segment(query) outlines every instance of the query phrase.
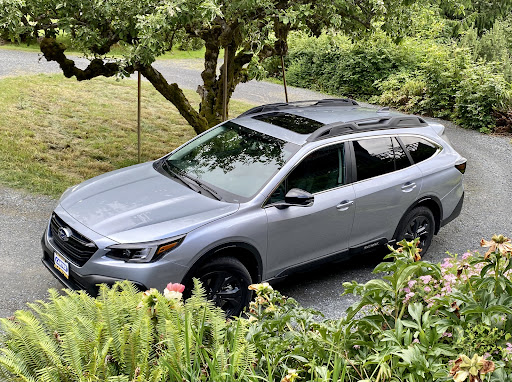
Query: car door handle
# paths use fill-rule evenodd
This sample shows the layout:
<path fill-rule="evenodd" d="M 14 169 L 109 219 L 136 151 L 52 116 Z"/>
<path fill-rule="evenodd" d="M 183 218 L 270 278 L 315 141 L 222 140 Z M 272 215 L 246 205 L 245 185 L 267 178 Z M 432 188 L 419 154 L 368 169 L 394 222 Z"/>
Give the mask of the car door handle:
<path fill-rule="evenodd" d="M 401 190 L 404 192 L 411 192 L 415 187 L 416 189 L 416 183 L 412 182 L 408 182 L 403 185 L 402 184 Z"/>
<path fill-rule="evenodd" d="M 350 200 L 345 200 L 341 202 L 336 206 L 336 209 L 340 211 L 344 211 L 348 209 L 350 206 L 354 204 L 354 201 Z"/>

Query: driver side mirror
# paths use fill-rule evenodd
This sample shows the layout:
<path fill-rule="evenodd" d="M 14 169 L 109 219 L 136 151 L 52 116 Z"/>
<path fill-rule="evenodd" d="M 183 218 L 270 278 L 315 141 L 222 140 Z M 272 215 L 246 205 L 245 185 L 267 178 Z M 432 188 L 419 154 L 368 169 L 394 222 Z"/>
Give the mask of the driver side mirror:
<path fill-rule="evenodd" d="M 285 195 L 285 199 L 283 203 L 276 204 L 276 208 L 282 209 L 287 208 L 291 206 L 295 206 L 308 207 L 314 205 L 314 196 L 310 193 L 301 189 L 295 188 L 289 190 L 287 194 Z"/>

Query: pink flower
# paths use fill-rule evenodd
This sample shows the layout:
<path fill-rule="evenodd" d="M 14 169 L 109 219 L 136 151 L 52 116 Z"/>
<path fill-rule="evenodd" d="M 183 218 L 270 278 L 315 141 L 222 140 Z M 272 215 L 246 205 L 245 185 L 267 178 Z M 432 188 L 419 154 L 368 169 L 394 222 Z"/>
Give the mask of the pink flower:
<path fill-rule="evenodd" d="M 410 293 L 411 292 L 410 288 L 407 288 L 407 287 L 402 290 L 406 293 Z"/>
<path fill-rule="evenodd" d="M 449 332 L 445 332 L 441 335 L 444 337 L 452 337 L 452 333 Z"/>
<path fill-rule="evenodd" d="M 415 338 L 412 342 L 413 343 L 420 343 L 419 339 Z"/>
<path fill-rule="evenodd" d="M 356 349 L 360 349 L 360 345 L 353 345 L 353 348 Z"/>
<path fill-rule="evenodd" d="M 410 280 L 408 283 L 409 288 L 411 288 L 415 285 L 417 281 L 415 280 Z"/>
<path fill-rule="evenodd" d="M 468 252 L 464 253 L 462 256 L 462 260 L 467 260 L 470 256 L 471 258 L 472 254 Z"/>
<path fill-rule="evenodd" d="M 455 281 L 456 280 L 456 276 L 453 274 L 448 274 L 443 277 L 443 278 L 447 283 L 451 283 Z"/>
<path fill-rule="evenodd" d="M 186 287 L 182 284 L 178 283 L 169 283 L 164 290 L 164 295 L 168 300 L 175 299 L 179 300 L 182 298 L 182 294 L 185 288 Z"/>
<path fill-rule="evenodd" d="M 428 286 L 427 285 L 424 289 L 424 291 L 428 293 L 431 292 L 432 289 Z"/>
<path fill-rule="evenodd" d="M 406 294 L 404 302 L 406 302 L 416 294 L 413 292 L 408 293 Z"/>
<path fill-rule="evenodd" d="M 175 291 L 181 293 L 185 290 L 185 286 L 183 284 L 177 283 L 169 283 L 166 287 L 167 290 L 171 291 Z"/>
<path fill-rule="evenodd" d="M 432 276 L 428 275 L 424 276 L 420 276 L 420 278 L 423 282 L 423 283 L 427 284 L 432 280 Z"/>

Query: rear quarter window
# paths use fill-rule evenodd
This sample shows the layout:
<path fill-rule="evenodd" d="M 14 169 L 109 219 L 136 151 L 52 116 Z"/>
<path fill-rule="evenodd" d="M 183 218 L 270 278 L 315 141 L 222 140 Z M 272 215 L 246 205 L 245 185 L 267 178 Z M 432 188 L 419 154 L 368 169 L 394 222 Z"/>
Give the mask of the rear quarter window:
<path fill-rule="evenodd" d="M 400 139 L 406 148 L 413 159 L 414 163 L 418 163 L 427 159 L 433 156 L 440 148 L 438 145 L 428 140 L 419 137 L 411 136 L 400 136 L 399 140 Z"/>

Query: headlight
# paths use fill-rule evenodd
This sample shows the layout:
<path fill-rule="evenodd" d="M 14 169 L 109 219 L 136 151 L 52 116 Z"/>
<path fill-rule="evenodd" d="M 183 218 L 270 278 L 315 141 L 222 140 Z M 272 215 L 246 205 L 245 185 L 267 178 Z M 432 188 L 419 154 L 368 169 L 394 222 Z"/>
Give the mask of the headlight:
<path fill-rule="evenodd" d="M 151 242 L 139 243 L 117 244 L 107 247 L 109 250 L 106 255 L 108 257 L 121 260 L 128 262 L 140 262 L 142 263 L 153 262 L 157 260 L 180 245 L 186 235 L 184 235 L 171 238 Z"/>

